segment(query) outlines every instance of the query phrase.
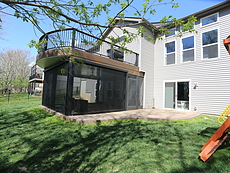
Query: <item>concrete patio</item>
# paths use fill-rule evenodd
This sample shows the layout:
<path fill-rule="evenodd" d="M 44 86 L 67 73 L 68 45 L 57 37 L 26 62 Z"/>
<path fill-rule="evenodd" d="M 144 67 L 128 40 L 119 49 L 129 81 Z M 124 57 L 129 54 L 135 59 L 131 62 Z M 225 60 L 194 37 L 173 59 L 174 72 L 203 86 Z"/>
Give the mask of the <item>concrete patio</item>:
<path fill-rule="evenodd" d="M 88 123 L 106 121 L 112 120 L 129 119 L 136 119 L 155 120 L 177 120 L 190 119 L 198 116 L 202 114 L 200 114 L 195 112 L 181 111 L 172 110 L 158 109 L 140 109 L 136 110 L 132 110 L 116 112 L 104 113 L 97 114 L 93 114 L 74 116 L 67 116 L 72 119 L 76 122 Z"/>
<path fill-rule="evenodd" d="M 156 120 L 181 120 L 190 119 L 198 116 L 202 114 L 196 112 L 182 111 L 175 110 L 155 109 L 142 109 L 123 111 L 106 113 L 92 114 L 81 115 L 73 116 L 67 116 L 65 115 L 50 109 L 44 106 L 40 106 L 49 112 L 57 115 L 66 120 L 71 122 L 84 123 L 90 123 L 106 121 L 114 120 L 129 119 L 141 119 L 153 121 Z"/>

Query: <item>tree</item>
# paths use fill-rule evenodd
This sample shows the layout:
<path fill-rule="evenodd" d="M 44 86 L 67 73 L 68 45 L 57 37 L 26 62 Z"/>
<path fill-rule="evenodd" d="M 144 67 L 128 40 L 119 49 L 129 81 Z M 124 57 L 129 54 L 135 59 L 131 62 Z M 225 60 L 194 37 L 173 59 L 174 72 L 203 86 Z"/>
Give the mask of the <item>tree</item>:
<path fill-rule="evenodd" d="M 130 37 L 136 37 L 136 34 L 131 34 L 124 28 L 127 26 L 135 25 L 131 23 L 122 26 L 115 23 L 115 20 L 118 16 L 120 21 L 123 21 L 126 15 L 138 17 L 143 18 L 147 15 L 154 15 L 156 11 L 155 9 L 156 5 L 163 5 L 167 4 L 172 6 L 172 8 L 177 8 L 179 4 L 172 0 L 145 0 L 141 1 L 127 0 L 108 0 L 104 3 L 98 2 L 94 0 L 67 0 L 69 1 L 61 0 L 0 0 L 0 12 L 6 14 L 14 16 L 23 20 L 23 21 L 32 23 L 41 33 L 45 33 L 44 29 L 46 26 L 46 24 L 52 24 L 53 30 L 60 29 L 69 28 L 76 28 L 96 36 L 100 36 L 105 29 L 112 28 L 116 27 L 121 29 L 127 38 L 122 42 L 131 42 Z M 187 21 L 179 21 L 171 16 L 167 17 L 166 16 L 160 21 L 163 23 L 170 23 L 174 26 L 183 26 L 185 30 L 189 30 L 193 31 L 192 27 L 193 23 L 196 19 L 194 17 L 190 17 Z M 169 32 L 168 27 L 162 27 L 158 30 L 162 33 Z M 137 33 L 143 37 L 145 36 L 144 31 L 140 26 Z M 101 21 L 102 16 L 108 16 L 107 20 L 103 24 Z M 110 37 L 109 39 L 113 42 L 117 38 Z M 10 8 L 12 10 L 7 10 Z"/>
<path fill-rule="evenodd" d="M 30 53 L 29 51 L 19 50 L 3 50 L 0 54 L 0 87 L 3 89 L 14 86 L 14 90 L 17 92 L 21 92 L 26 90 L 25 89 L 28 85 L 28 81 L 30 73 L 30 69 L 29 65 L 31 61 Z"/>

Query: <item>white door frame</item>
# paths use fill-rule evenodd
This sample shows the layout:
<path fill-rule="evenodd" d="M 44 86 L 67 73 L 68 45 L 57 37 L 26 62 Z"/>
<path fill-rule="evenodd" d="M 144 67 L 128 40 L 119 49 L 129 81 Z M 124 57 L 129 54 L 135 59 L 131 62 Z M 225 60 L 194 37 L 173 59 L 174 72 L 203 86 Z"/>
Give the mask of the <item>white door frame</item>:
<path fill-rule="evenodd" d="M 189 82 L 189 110 L 184 110 L 185 111 L 191 111 L 191 90 L 192 92 L 191 87 L 191 79 L 181 79 L 179 80 L 164 80 L 163 83 L 163 107 L 164 109 L 177 110 L 182 110 L 184 109 L 178 109 L 177 106 L 177 83 L 180 82 Z M 166 83 L 170 83 L 170 82 L 172 83 L 173 81 L 176 85 L 175 86 L 175 109 L 170 108 L 166 108 L 165 105 L 165 85 Z"/>

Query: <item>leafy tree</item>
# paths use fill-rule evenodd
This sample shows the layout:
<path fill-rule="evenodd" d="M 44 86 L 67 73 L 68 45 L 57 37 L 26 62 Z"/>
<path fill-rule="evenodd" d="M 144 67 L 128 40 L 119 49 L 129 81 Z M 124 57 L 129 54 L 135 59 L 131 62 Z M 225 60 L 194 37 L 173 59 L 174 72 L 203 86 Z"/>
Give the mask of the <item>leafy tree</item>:
<path fill-rule="evenodd" d="M 2 52 L 0 52 L 0 88 L 5 89 L 6 89 L 13 86 L 14 90 L 14 91 L 19 92 L 25 91 L 25 90 L 28 85 L 28 81 L 30 73 L 30 69 L 29 65 L 31 61 L 30 55 L 30 51 L 18 50 L 2 50 Z"/>
<path fill-rule="evenodd" d="M 70 28 L 76 28 L 96 36 L 100 36 L 105 29 L 112 28 L 118 28 L 122 30 L 126 35 L 123 41 L 124 43 L 132 41 L 132 38 L 136 37 L 136 34 L 140 35 L 143 37 L 145 36 L 145 32 L 142 27 L 137 28 L 138 32 L 134 34 L 130 34 L 125 28 L 127 26 L 135 25 L 131 23 L 122 26 L 117 24 L 114 19 L 118 18 L 122 22 L 126 16 L 130 16 L 130 15 L 135 17 L 144 18 L 148 15 L 153 16 L 156 12 L 155 6 L 160 5 L 167 4 L 172 6 L 172 8 L 178 8 L 178 3 L 174 0 L 145 0 L 141 1 L 137 0 L 104 0 L 103 4 L 101 0 L 41 0 L 0 0 L 0 13 L 11 15 L 21 19 L 26 22 L 32 23 L 40 32 L 44 34 L 47 24 L 52 24 L 53 30 L 59 29 Z M 165 17 L 164 16 L 160 23 L 170 23 L 174 26 L 183 26 L 185 30 L 189 30 L 193 31 L 192 24 L 196 20 L 193 16 L 186 21 L 179 21 L 171 16 Z M 169 32 L 168 27 L 162 27 L 158 30 L 162 33 Z M 107 20 L 102 24 L 101 18 L 104 16 L 108 16 Z M 113 42 L 117 38 L 111 37 L 109 39 Z M 31 45 L 35 45 L 37 44 L 33 41 Z"/>

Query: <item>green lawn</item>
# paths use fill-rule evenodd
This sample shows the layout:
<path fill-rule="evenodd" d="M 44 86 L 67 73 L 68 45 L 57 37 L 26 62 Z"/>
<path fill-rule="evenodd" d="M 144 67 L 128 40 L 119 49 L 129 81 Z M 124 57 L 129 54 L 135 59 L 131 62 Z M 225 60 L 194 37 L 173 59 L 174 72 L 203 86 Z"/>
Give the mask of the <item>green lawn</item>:
<path fill-rule="evenodd" d="M 111 121 L 97 124 L 93 123 L 88 125 L 72 123 L 67 122 L 54 115 L 49 114 L 42 109 L 37 107 L 41 102 L 41 98 L 36 97 L 15 102 L 11 103 L 0 103 L 0 172 L 15 173 L 23 172 L 38 173 L 60 173 L 65 172 L 72 173 L 76 172 L 83 173 L 111 173 L 115 172 L 124 173 L 214 173 L 230 173 L 230 145 L 228 140 L 220 147 L 208 161 L 204 163 L 199 160 L 198 156 L 200 149 L 216 130 L 219 126 L 216 117 L 202 116 L 190 120 L 172 121 L 156 121 L 134 120 Z"/>

